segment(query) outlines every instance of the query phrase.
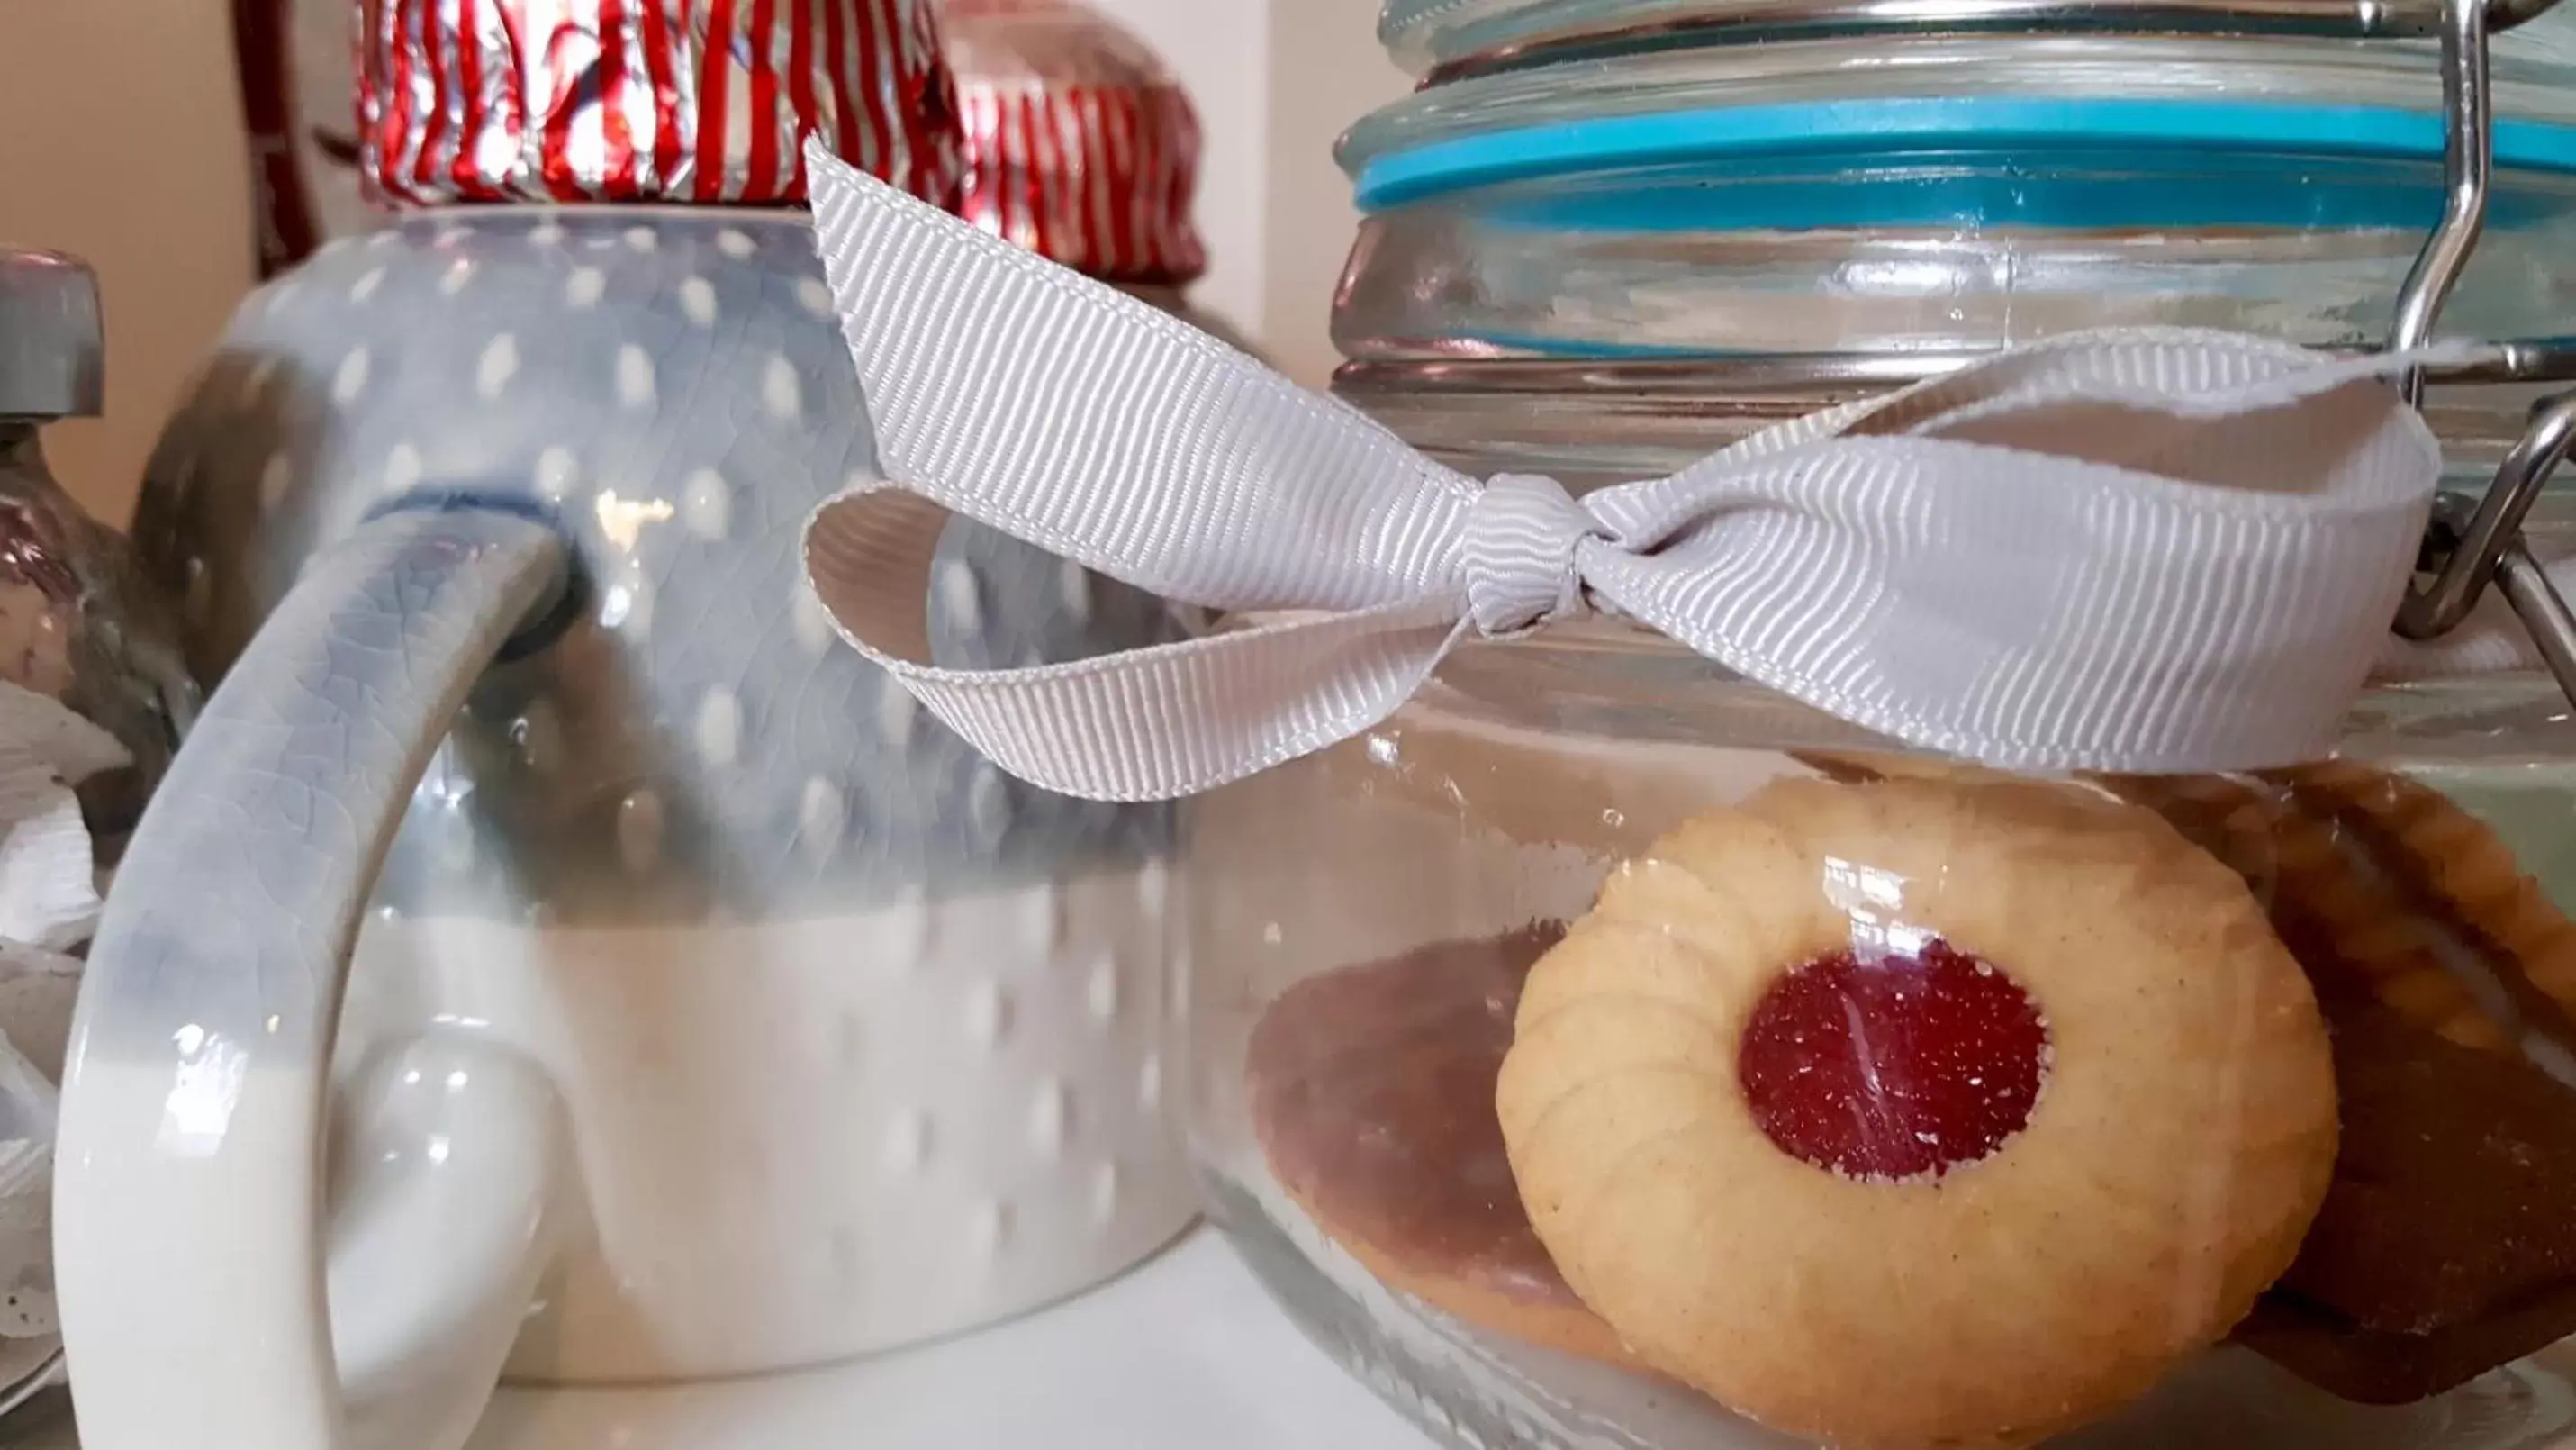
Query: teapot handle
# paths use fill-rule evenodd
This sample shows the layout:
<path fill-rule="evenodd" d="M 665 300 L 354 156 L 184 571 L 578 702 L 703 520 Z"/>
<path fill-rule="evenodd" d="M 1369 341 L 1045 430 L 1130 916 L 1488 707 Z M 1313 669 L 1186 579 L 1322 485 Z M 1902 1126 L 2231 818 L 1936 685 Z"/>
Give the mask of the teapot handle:
<path fill-rule="evenodd" d="M 448 1450 L 468 1436 L 516 1334 L 546 1256 L 567 1134 L 548 1078 L 509 1050 L 453 1032 L 412 1041 L 363 1073 L 336 1194 L 326 1195 L 323 1137 L 334 1037 L 357 926 L 409 796 L 473 682 L 549 597 L 562 595 L 567 552 L 547 523 L 504 507 L 408 498 L 314 560 L 213 694 L 134 832 L 93 944 L 77 1008 L 61 1098 L 54 1211 L 57 1290 L 80 1435 L 87 1450 Z"/>

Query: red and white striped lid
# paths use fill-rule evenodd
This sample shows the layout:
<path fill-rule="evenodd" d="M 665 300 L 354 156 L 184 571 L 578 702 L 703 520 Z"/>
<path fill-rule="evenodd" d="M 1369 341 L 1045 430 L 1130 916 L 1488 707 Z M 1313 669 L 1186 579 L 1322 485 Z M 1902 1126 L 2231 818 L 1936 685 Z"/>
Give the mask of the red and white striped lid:
<path fill-rule="evenodd" d="M 940 19 L 956 81 L 967 160 L 962 215 L 987 230 L 1095 278 L 1134 284 L 1178 284 L 1205 270 L 1204 246 L 1191 218 L 1201 141 L 1198 120 L 1186 94 L 1149 47 L 1106 17 L 1073 0 L 941 0 Z"/>
<path fill-rule="evenodd" d="M 954 95 L 929 0 L 358 0 L 358 119 L 363 173 L 371 190 L 396 203 L 520 200 L 781 204 L 804 198 L 801 136 L 819 132 L 848 161 L 940 205 L 953 204 L 961 171 Z"/>

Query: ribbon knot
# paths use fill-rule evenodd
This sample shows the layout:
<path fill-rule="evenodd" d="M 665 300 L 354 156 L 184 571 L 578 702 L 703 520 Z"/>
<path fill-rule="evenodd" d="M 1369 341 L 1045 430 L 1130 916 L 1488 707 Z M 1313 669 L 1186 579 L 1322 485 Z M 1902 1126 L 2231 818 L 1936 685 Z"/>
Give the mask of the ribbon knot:
<path fill-rule="evenodd" d="M 1761 730 L 1861 731 L 2010 770 L 2255 770 L 2325 752 L 2388 639 L 2442 466 L 2438 443 L 2384 377 L 2432 353 L 2331 360 L 2279 341 L 2202 331 L 2139 329 L 2058 336 L 1916 386 L 1761 431 L 1671 475 L 1570 496 L 1553 480 L 1512 475 L 1481 483 L 1437 463 L 1340 401 L 1306 392 L 1188 324 L 965 225 L 809 147 L 817 241 L 893 485 L 867 485 L 818 508 L 805 536 L 808 577 L 842 635 L 997 765 L 1041 787 L 1100 800 L 1166 799 L 1206 790 L 1358 734 L 1400 709 L 1462 639 L 1516 634 L 1598 606 L 1833 719 L 1767 711 Z M 1228 629 L 1181 643 L 1017 670 L 946 670 L 929 661 L 924 624 L 930 553 L 949 509 L 1163 597 L 1236 616 Z"/>
<path fill-rule="evenodd" d="M 1493 477 L 1476 496 L 1467 516 L 1463 539 L 1464 569 L 1470 618 L 1482 635 L 1504 638 L 1573 616 L 1584 608 L 1580 553 L 1585 540 L 1609 540 L 1611 533 L 1553 478 L 1509 474 Z"/>

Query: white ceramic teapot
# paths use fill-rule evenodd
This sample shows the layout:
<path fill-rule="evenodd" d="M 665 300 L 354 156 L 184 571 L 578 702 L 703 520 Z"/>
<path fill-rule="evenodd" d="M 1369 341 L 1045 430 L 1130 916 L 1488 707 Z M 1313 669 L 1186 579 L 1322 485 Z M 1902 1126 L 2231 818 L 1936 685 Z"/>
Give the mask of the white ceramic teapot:
<path fill-rule="evenodd" d="M 560 1382 L 665 1380 L 806 1366 L 962 1329 L 1086 1287 L 1168 1240 L 1194 1209 L 1160 1114 L 1168 814 L 1054 798 L 1007 780 L 842 648 L 800 578 L 793 547 L 812 505 L 875 467 L 864 407 L 795 195 L 796 139 L 811 129 L 931 194 L 954 181 L 939 63 L 913 4 L 842 0 L 758 34 L 660 32 L 652 65 L 612 76 L 567 59 L 563 85 L 612 87 L 562 126 L 405 105 L 453 90 L 466 57 L 506 64 L 490 26 L 368 41 L 369 166 L 382 189 L 526 203 L 414 209 L 384 231 L 332 245 L 246 302 L 156 456 L 136 535 L 185 603 L 193 665 L 220 685 L 136 839 L 90 967 L 66 1089 L 59 1264 L 81 1431 L 92 1450 L 434 1448 L 462 1438 L 497 1374 Z M 962 661 L 1067 657 L 1162 635 L 1161 606 L 992 535 L 960 530 L 935 572 L 937 646 Z M 601 155 L 660 66 L 691 77 L 708 107 Z M 751 126 L 714 120 L 726 87 L 776 103 Z M 780 75 L 780 57 L 810 43 L 815 72 Z M 571 174 L 582 205 L 535 202 Z M 727 208 L 642 205 L 708 195 Z M 531 73 L 527 115 L 553 92 Z"/>

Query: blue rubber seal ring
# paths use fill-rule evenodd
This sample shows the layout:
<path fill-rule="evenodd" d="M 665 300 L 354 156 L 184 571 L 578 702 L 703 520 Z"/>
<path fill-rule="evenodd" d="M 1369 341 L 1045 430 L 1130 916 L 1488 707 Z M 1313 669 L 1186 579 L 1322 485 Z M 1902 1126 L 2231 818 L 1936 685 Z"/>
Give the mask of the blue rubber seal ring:
<path fill-rule="evenodd" d="M 2373 164 L 2439 162 L 2442 124 L 2434 115 L 2386 108 L 2163 100 L 1946 97 L 1854 100 L 1617 116 L 1465 136 L 1382 154 L 1360 165 L 1355 194 L 1363 211 L 1379 212 L 1464 191 L 1525 181 L 1661 169 L 1640 200 L 1613 183 L 1563 200 L 1564 224 L 1645 225 L 1672 213 L 1686 188 L 1728 183 L 1703 201 L 1724 211 L 1693 225 L 1901 224 L 1911 211 L 1928 221 L 1981 213 L 1997 196 L 2020 197 L 2016 220 L 2046 224 L 2188 223 L 2415 224 L 2439 210 L 2438 173 L 2331 189 L 2322 209 L 2303 183 L 2319 167 L 2355 174 Z M 2503 119 L 2494 130 L 2497 169 L 2576 177 L 2576 126 Z M 1907 157 L 1941 157 L 1953 179 L 1947 190 L 1894 179 L 1874 185 L 1871 174 Z M 2096 158 L 2120 162 L 2118 176 L 2056 177 Z M 1828 192 L 1839 192 L 1843 218 L 1813 215 Z"/>

